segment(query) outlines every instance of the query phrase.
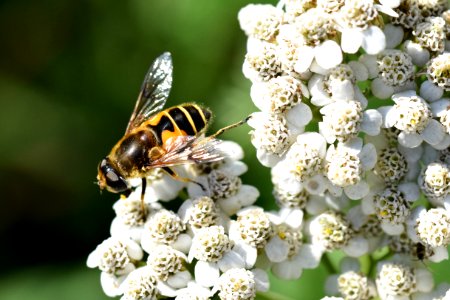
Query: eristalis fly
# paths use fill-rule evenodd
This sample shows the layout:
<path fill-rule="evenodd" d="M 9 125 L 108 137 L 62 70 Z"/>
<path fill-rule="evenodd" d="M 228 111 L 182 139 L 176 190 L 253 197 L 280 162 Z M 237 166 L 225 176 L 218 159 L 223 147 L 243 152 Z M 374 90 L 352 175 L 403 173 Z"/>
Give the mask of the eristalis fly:
<path fill-rule="evenodd" d="M 131 187 L 129 180 L 133 178 L 142 178 L 141 202 L 144 210 L 144 205 L 143 201 L 146 187 L 146 177 L 153 168 L 161 168 L 175 179 L 185 181 L 192 181 L 181 177 L 173 170 L 173 166 L 185 164 L 194 164 L 212 162 L 221 160 L 225 156 L 216 148 L 220 142 L 215 137 L 227 130 L 245 123 L 249 118 L 221 129 L 211 136 L 204 138 L 204 133 L 212 116 L 211 110 L 193 103 L 187 103 L 168 108 L 163 110 L 172 85 L 172 61 L 170 53 L 166 52 L 157 58 L 150 67 L 145 77 L 134 109 L 123 137 L 118 141 L 109 154 L 99 163 L 97 179 L 100 189 L 106 189 L 111 192 L 118 193 L 130 191 Z"/>

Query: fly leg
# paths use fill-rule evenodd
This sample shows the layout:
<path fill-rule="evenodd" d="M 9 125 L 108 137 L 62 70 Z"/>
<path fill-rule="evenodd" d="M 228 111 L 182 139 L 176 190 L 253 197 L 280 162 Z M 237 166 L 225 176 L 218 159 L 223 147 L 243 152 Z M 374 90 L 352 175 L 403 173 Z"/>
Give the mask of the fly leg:
<path fill-rule="evenodd" d="M 145 205 L 144 199 L 146 187 L 147 181 L 145 177 L 141 177 L 142 181 L 141 198 L 141 208 L 145 219 L 147 212 Z"/>
<path fill-rule="evenodd" d="M 236 123 L 232 124 L 220 129 L 215 133 L 207 138 L 215 138 L 218 136 L 231 129 L 242 125 L 248 122 L 248 121 L 251 117 L 251 114 L 244 119 Z"/>
<path fill-rule="evenodd" d="M 200 183 L 189 178 L 179 176 L 172 168 L 168 167 L 162 167 L 163 170 L 167 173 L 174 179 L 178 181 L 187 182 L 191 182 L 198 185 L 202 190 L 206 192 L 207 191 L 203 184 Z"/>

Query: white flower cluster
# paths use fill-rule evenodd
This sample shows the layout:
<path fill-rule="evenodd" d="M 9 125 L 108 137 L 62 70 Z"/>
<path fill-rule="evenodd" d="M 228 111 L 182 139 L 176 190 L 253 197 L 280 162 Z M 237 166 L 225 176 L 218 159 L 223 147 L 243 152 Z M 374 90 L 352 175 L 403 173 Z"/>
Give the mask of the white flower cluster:
<path fill-rule="evenodd" d="M 244 150 L 235 142 L 223 141 L 218 146 L 226 156 L 224 160 L 214 163 L 186 165 L 177 167 L 178 174 L 191 180 L 190 182 L 177 181 L 159 169 L 155 169 L 147 178 L 148 183 L 145 195 L 146 212 L 141 208 L 141 187 L 138 183 L 131 194 L 118 200 L 113 207 L 117 215 L 111 224 L 111 236 L 98 246 L 88 257 L 87 266 L 101 269 L 101 284 L 105 294 L 112 297 L 121 296 L 121 300 L 147 300 L 165 298 L 207 300 L 217 296 L 222 299 L 255 299 L 257 291 L 267 291 L 269 286 L 268 276 L 266 271 L 255 265 L 260 252 L 266 248 L 268 255 L 278 257 L 275 249 L 269 250 L 269 245 L 274 245 L 274 233 L 281 235 L 281 223 L 274 223 L 271 216 L 261 208 L 252 205 L 259 196 L 259 192 L 255 187 L 243 184 L 239 176 L 247 171 L 247 166 L 241 161 Z M 285 230 L 291 243 L 289 254 L 294 255 L 302 238 L 297 233 Z"/>
<path fill-rule="evenodd" d="M 252 82 L 250 97 L 258 109 L 249 121 L 251 140 L 261 164 L 272 169 L 273 195 L 280 209 L 278 216 L 280 225 L 272 226 L 275 236 L 265 246 L 266 265 L 276 276 L 286 279 L 299 278 L 303 268 L 315 268 L 331 251 L 342 250 L 347 257 L 343 261 L 340 273 L 327 281 L 327 291 L 346 299 L 370 299 L 376 296 L 383 300 L 418 299 L 442 299 L 446 289 L 433 290 L 433 277 L 419 262 L 425 260 L 439 262 L 448 258 L 447 248 L 450 243 L 450 11 L 448 0 L 280 0 L 277 5 L 251 4 L 241 9 L 237 19 L 248 38 L 247 51 L 243 65 L 243 75 Z M 374 272 L 365 275 L 354 259 L 382 250 L 387 254 L 373 265 Z M 277 257 L 270 253 L 267 249 L 278 250 Z M 268 232 L 254 232 L 263 238 Z M 294 228 L 292 219 L 298 217 Z"/>

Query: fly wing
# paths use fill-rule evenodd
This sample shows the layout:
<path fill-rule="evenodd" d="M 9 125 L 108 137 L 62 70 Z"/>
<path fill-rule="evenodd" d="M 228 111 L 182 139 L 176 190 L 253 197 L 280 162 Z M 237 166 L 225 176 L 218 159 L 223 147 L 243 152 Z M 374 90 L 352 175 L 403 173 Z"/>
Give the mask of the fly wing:
<path fill-rule="evenodd" d="M 137 127 L 154 114 L 161 111 L 169 95 L 172 84 L 172 72 L 173 68 L 171 55 L 168 51 L 157 57 L 150 67 L 145 77 L 135 106 L 126 130 L 127 134 L 132 129 Z"/>
<path fill-rule="evenodd" d="M 166 153 L 160 158 L 152 162 L 151 167 L 161 167 L 185 164 L 195 164 L 219 161 L 225 158 L 225 154 L 219 150 L 218 146 L 221 142 L 220 140 L 212 138 L 205 138 L 193 136 L 180 136 L 167 141 Z"/>

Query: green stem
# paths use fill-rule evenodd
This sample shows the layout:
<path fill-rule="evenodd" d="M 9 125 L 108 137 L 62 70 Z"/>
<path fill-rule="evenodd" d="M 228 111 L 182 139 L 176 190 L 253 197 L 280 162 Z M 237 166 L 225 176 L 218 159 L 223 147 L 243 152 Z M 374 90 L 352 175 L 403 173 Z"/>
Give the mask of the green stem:
<path fill-rule="evenodd" d="M 368 273 L 369 276 L 371 276 L 374 271 L 376 266 L 378 262 L 383 260 L 390 256 L 391 256 L 391 252 L 389 251 L 377 259 L 374 258 L 373 255 L 370 255 L 370 265 Z"/>
<path fill-rule="evenodd" d="M 322 260 L 323 264 L 327 270 L 329 274 L 336 274 L 337 272 L 337 271 L 330 259 L 328 255 L 326 254 L 325 253 L 322 257 Z"/>

